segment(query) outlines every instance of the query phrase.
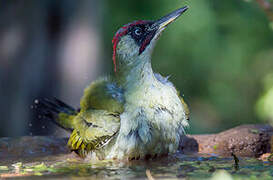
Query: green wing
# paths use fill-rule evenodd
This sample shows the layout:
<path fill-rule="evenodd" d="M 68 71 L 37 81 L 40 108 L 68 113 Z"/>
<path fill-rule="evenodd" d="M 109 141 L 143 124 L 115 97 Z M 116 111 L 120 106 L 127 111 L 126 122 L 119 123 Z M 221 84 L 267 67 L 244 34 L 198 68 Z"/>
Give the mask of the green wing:
<path fill-rule="evenodd" d="M 79 155 L 83 157 L 90 151 L 99 149 L 104 145 L 118 132 L 120 125 L 120 120 L 119 116 L 123 111 L 123 105 L 124 101 L 123 96 L 123 90 L 116 85 L 114 81 L 110 80 L 110 78 L 104 78 L 94 82 L 86 88 L 80 103 L 80 111 L 78 111 L 61 101 L 55 98 L 53 99 L 42 99 L 34 105 L 42 116 L 51 119 L 55 123 L 65 129 L 72 131 L 67 145 L 73 150 L 79 153 Z"/>
<path fill-rule="evenodd" d="M 121 113 L 123 112 L 123 105 L 124 101 L 123 94 L 123 90 L 120 88 L 113 82 L 108 78 L 104 78 L 98 80 L 94 82 L 84 90 L 84 94 L 80 102 L 81 110 L 85 111 L 86 110 L 92 109 L 105 110 L 110 112 Z"/>
<path fill-rule="evenodd" d="M 72 150 L 77 151 L 80 156 L 85 157 L 87 153 L 93 150 L 97 150 L 101 148 L 105 144 L 114 136 L 119 129 L 120 125 L 120 121 L 119 114 L 115 113 L 110 113 L 104 110 L 87 110 L 79 113 L 75 119 L 75 128 L 72 133 L 68 142 L 68 145 Z"/>
<path fill-rule="evenodd" d="M 72 133 L 68 142 L 68 146 L 73 150 L 77 151 L 80 156 L 85 157 L 88 152 L 99 149 L 111 139 L 116 133 L 119 129 L 120 125 L 120 120 L 119 116 L 123 111 L 123 103 L 124 103 L 122 90 L 113 82 L 108 79 L 100 79 L 100 80 L 93 82 L 90 86 L 85 89 L 84 94 L 81 100 L 80 104 L 81 108 L 80 112 L 74 119 L 74 129 Z"/>

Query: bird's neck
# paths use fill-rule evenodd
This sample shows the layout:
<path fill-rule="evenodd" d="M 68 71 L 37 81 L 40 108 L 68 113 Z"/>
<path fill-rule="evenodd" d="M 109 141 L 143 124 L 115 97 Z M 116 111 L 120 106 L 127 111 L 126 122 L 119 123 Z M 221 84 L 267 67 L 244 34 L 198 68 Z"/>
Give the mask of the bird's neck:
<path fill-rule="evenodd" d="M 120 66 L 116 74 L 116 75 L 118 82 L 125 90 L 136 89 L 150 85 L 152 82 L 156 80 L 151 66 L 151 56 L 137 56 L 136 59 L 130 61 L 135 63 L 132 63 L 128 65 L 120 65 Z"/>

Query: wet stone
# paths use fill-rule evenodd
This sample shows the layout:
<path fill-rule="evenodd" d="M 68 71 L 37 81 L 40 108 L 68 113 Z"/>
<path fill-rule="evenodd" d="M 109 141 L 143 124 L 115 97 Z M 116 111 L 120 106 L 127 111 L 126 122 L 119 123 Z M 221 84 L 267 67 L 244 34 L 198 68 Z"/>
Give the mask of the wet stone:
<path fill-rule="evenodd" d="M 232 152 L 238 156 L 249 157 L 258 157 L 266 153 L 272 153 L 273 148 L 272 144 L 273 140 L 273 127 L 269 125 L 242 125 L 217 134 L 197 135 L 190 135 L 181 142 L 180 149 L 183 151 L 188 150 L 185 152 L 196 152 L 208 154 L 215 154 L 225 156 L 231 156 Z M 197 144 L 197 148 L 194 146 L 187 146 L 190 144 Z"/>

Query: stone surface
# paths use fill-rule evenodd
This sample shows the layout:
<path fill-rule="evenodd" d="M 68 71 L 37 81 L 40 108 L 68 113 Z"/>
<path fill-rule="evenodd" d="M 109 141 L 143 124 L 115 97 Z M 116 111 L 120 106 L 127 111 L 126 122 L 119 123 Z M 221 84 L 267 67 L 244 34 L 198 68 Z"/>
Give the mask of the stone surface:
<path fill-rule="evenodd" d="M 272 152 L 273 131 L 273 127 L 269 125 L 242 125 L 222 132 L 217 134 L 199 135 L 189 135 L 186 141 L 181 144 L 181 149 L 187 149 L 187 152 L 192 151 L 190 150 L 197 151 L 200 153 L 210 154 L 211 153 L 226 156 L 230 156 L 232 152 L 238 156 L 249 157 L 258 157 L 263 154 Z M 191 148 L 184 147 L 190 144 L 198 144 L 198 151 L 196 148 L 192 148 L 192 146 L 188 146 Z"/>
<path fill-rule="evenodd" d="M 66 147 L 67 139 L 62 139 L 54 137 L 38 136 L 23 136 L 25 137 L 11 138 L 7 137 L 3 138 L 0 138 L 0 159 L 1 165 L 15 161 L 26 160 L 30 160 L 30 161 L 36 158 L 42 159 L 43 158 L 47 158 L 50 156 L 56 156 L 64 154 L 70 154 L 70 150 Z"/>

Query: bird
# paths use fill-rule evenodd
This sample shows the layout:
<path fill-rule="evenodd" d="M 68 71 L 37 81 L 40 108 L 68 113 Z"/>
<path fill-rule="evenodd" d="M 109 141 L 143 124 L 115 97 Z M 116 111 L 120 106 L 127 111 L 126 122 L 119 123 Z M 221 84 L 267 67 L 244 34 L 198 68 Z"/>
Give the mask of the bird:
<path fill-rule="evenodd" d="M 155 158 L 178 152 L 179 147 L 179 143 L 185 134 L 185 129 L 188 125 L 189 117 L 189 108 L 173 84 L 168 78 L 154 72 L 151 65 L 151 59 L 153 50 L 160 36 L 167 26 L 173 22 L 189 8 L 185 6 L 164 16 L 157 20 L 137 20 L 122 26 L 115 34 L 112 41 L 113 47 L 113 56 L 112 56 L 114 71 L 112 75 L 99 78 L 86 87 L 80 102 L 80 108 L 76 109 L 55 98 L 44 98 L 36 101 L 36 107 L 43 116 L 52 120 L 59 126 L 71 132 L 67 145 L 71 150 L 76 152 L 79 156 L 84 158 L 90 156 L 97 160 L 112 159 L 120 159 L 134 160 Z"/>

